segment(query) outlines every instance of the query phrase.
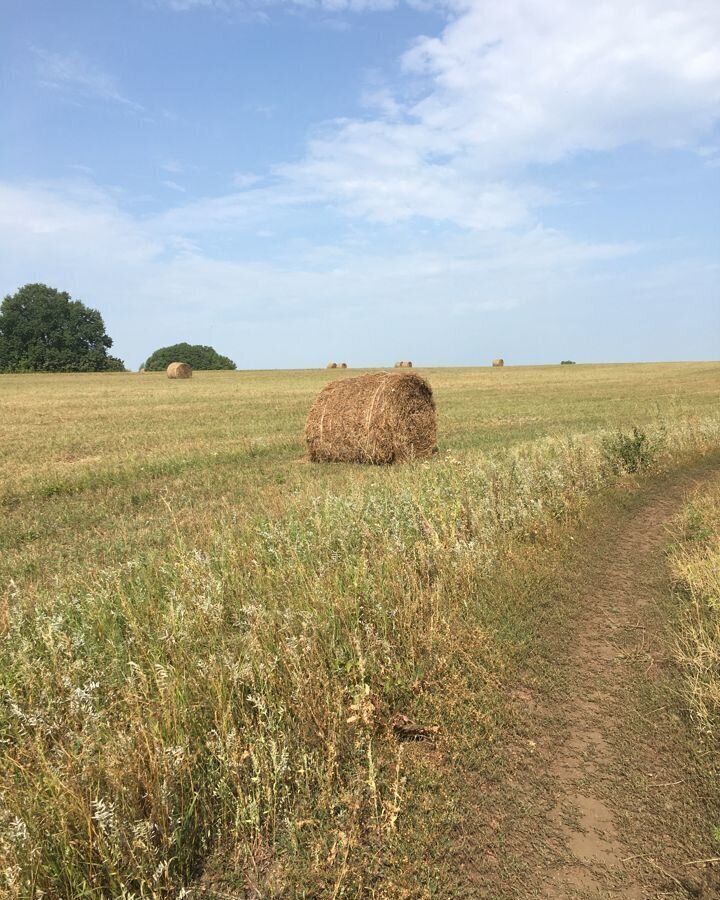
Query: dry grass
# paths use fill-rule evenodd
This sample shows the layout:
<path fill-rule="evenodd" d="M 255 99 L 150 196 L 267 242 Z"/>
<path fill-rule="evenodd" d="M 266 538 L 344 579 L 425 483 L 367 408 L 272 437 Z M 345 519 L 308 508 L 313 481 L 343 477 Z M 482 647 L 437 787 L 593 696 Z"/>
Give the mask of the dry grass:
<path fill-rule="evenodd" d="M 461 711 L 475 738 L 491 748 L 501 733 L 504 682 L 514 656 L 528 655 L 543 607 L 529 592 L 528 547 L 541 551 L 551 534 L 575 521 L 589 497 L 623 475 L 608 457 L 606 430 L 643 424 L 651 468 L 668 466 L 717 446 L 720 426 L 713 410 L 720 366 L 509 369 L 500 387 L 486 370 L 432 371 L 443 439 L 438 457 L 400 467 L 311 466 L 303 461 L 302 421 L 326 373 L 198 373 L 190 393 L 160 375 L 10 376 L 0 380 L 0 453 L 4 453 L 0 531 L 0 691 L 5 701 L 0 711 L 0 892 L 10 897 L 170 897 L 194 883 L 213 858 L 225 877 L 238 872 L 238 893 L 259 885 L 260 896 L 355 896 L 380 880 L 383 854 L 412 819 L 404 805 L 407 754 L 392 725 L 399 713 L 423 725 L 449 726 L 450 708 Z M 389 885 L 376 896 L 402 896 Z"/>
<path fill-rule="evenodd" d="M 684 607 L 678 633 L 676 656 L 683 672 L 688 705 L 696 722 L 705 732 L 717 734 L 720 721 L 720 484 L 712 490 L 694 497 L 688 504 L 678 525 L 678 541 L 671 556 L 671 566 Z"/>

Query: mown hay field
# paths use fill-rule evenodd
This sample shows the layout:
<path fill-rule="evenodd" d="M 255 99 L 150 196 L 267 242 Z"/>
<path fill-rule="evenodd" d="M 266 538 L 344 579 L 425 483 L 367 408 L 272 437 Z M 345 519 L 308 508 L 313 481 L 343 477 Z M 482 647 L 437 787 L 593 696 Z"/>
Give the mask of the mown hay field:
<path fill-rule="evenodd" d="M 588 499 L 611 483 L 716 451 L 720 447 L 720 364 L 691 364 L 423 370 L 437 403 L 439 453 L 429 460 L 388 468 L 308 463 L 301 437 L 307 410 L 326 381 L 361 372 L 195 372 L 191 381 L 171 381 L 163 373 L 0 377 L 0 627 L 3 636 L 0 663 L 0 894 L 18 897 L 171 897 L 221 880 L 221 892 L 265 896 L 361 896 L 371 884 L 376 896 L 409 896 L 406 884 L 441 884 L 441 875 L 422 870 L 421 827 L 412 815 L 420 797 L 441 797 L 423 761 L 410 757 L 393 724 L 399 715 L 440 727 L 440 739 L 475 755 L 479 769 L 490 764 L 506 723 L 505 689 L 518 662 L 532 650 L 540 625 L 558 614 L 546 588 L 543 556 L 576 521 Z"/>
<path fill-rule="evenodd" d="M 3 376 L 0 380 L 0 500 L 4 512 L 0 526 L 0 576 L 28 584 L 61 574 L 68 557 L 77 565 L 87 558 L 98 566 L 163 543 L 176 527 L 202 540 L 223 508 L 231 506 L 236 516 L 278 515 L 297 494 L 320 496 L 353 483 L 395 478 L 392 473 L 347 466 L 308 467 L 304 460 L 303 427 L 311 404 L 328 379 L 349 377 L 349 373 L 317 371 L 196 373 L 191 383 L 170 383 L 163 373 Z M 461 456 L 505 448 L 547 436 L 562 436 L 618 426 L 718 412 L 720 364 L 687 364 L 504 368 L 503 372 L 489 369 L 420 369 L 433 388 L 438 408 L 440 450 Z"/>

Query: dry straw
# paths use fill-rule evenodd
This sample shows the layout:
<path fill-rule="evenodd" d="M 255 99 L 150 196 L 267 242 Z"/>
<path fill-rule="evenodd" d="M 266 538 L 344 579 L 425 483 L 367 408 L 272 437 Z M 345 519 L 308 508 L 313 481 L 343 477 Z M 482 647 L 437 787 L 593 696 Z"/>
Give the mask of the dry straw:
<path fill-rule="evenodd" d="M 181 362 L 172 362 L 167 368 L 166 372 L 168 378 L 177 379 L 184 379 L 192 377 L 192 368 L 189 364 Z"/>
<path fill-rule="evenodd" d="M 305 436 L 311 461 L 387 464 L 431 456 L 437 449 L 437 429 L 435 405 L 430 385 L 418 374 L 381 372 L 331 382 L 318 395 L 309 413 L 305 429 Z"/>
<path fill-rule="evenodd" d="M 503 367 L 504 365 L 504 359 L 500 358 L 499 358 L 492 360 L 492 366 L 495 367 Z"/>

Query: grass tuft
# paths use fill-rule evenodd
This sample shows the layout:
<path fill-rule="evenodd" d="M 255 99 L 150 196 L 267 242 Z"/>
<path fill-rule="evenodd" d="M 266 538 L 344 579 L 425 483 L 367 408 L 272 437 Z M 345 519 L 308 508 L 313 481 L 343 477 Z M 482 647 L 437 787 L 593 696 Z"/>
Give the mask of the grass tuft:
<path fill-rule="evenodd" d="M 718 735 L 720 722 L 720 485 L 689 500 L 678 525 L 677 542 L 671 555 L 671 567 L 677 586 L 677 594 L 683 606 L 676 647 L 676 657 L 683 671 L 687 705 L 697 725 L 710 735 Z"/>

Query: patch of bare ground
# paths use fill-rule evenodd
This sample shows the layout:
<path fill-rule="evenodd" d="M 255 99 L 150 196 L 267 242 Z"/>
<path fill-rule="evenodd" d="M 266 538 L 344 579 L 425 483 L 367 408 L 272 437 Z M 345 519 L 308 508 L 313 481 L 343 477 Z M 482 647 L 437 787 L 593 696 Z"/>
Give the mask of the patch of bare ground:
<path fill-rule="evenodd" d="M 467 784 L 479 810 L 474 827 L 463 826 L 455 857 L 465 885 L 453 895 L 471 897 L 565 900 L 598 900 L 602 898 L 720 898 L 720 868 L 710 861 L 719 855 L 711 830 L 720 820 L 719 789 L 709 781 L 711 751 L 683 717 L 673 688 L 674 670 L 669 654 L 668 616 L 669 578 L 665 562 L 669 523 L 688 494 L 700 484 L 720 477 L 717 459 L 658 480 L 638 492 L 609 502 L 576 546 L 568 565 L 565 593 L 568 623 L 551 642 L 557 657 L 528 667 L 528 683 L 514 690 L 515 734 L 495 783 Z"/>

